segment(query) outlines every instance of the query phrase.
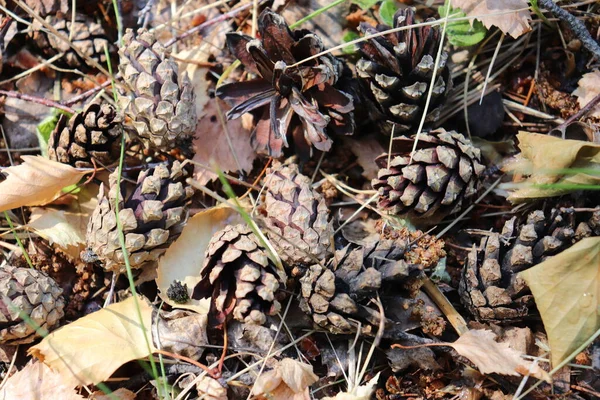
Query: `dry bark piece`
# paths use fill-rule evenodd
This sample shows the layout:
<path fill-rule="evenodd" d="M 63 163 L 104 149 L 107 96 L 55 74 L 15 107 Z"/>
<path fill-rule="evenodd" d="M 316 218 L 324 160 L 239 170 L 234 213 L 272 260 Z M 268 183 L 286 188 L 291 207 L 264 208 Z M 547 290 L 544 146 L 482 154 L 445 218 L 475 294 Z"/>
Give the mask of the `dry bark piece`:
<path fill-rule="evenodd" d="M 114 163 L 119 157 L 122 133 L 121 118 L 110 104 L 95 101 L 89 104 L 82 112 L 74 114 L 70 117 L 61 115 L 48 141 L 48 157 L 52 160 L 71 165 L 77 168 L 86 168 L 93 167 L 92 158 L 100 165 L 108 165 Z"/>
<path fill-rule="evenodd" d="M 397 152 L 392 153 L 389 165 L 387 153 L 376 159 L 381 168 L 378 173 L 378 177 L 372 181 L 373 188 L 379 191 L 378 207 L 397 215 L 406 215 L 423 224 L 433 224 L 450 214 L 461 210 L 467 201 L 472 200 L 477 192 L 485 168 L 482 164 L 481 152 L 462 135 L 454 131 L 447 131 L 441 128 L 419 136 L 416 151 L 410 156 L 416 137 L 409 138 L 405 137 L 398 138 L 396 145 Z"/>
<path fill-rule="evenodd" d="M 39 327 L 47 331 L 57 327 L 64 314 L 65 301 L 62 295 L 62 290 L 53 279 L 44 273 L 30 268 L 21 268 L 3 264 L 0 268 L 0 343 L 13 345 L 30 343 L 41 335 L 35 329 Z M 24 319 L 20 313 L 24 314 L 28 319 Z"/>
<path fill-rule="evenodd" d="M 161 164 L 139 174 L 135 190 L 128 193 L 126 185 L 121 183 L 119 207 L 119 216 L 121 221 L 131 268 L 140 268 L 148 262 L 155 261 L 163 254 L 171 243 L 179 236 L 187 218 L 189 200 L 193 194 L 193 189 L 185 183 L 187 172 L 177 160 L 171 165 Z M 106 271 L 125 272 L 125 263 L 119 239 L 114 207 L 117 193 L 118 169 L 109 178 L 110 192 L 105 196 L 103 184 L 98 195 L 98 204 L 88 224 L 87 237 L 87 250 L 82 253 L 82 259 L 87 262 L 100 261 Z"/>
<path fill-rule="evenodd" d="M 559 208 L 546 212 L 539 210 L 531 212 L 524 223 L 519 224 L 515 216 L 505 223 L 502 232 L 479 232 L 483 235 L 480 248 L 473 248 L 468 254 L 459 287 L 462 303 L 477 320 L 507 323 L 527 317 L 534 300 L 525 281 L 518 273 L 542 262 L 548 258 L 568 248 L 585 237 L 600 233 L 597 221 L 600 216 L 600 212 L 595 212 L 589 220 L 577 224 L 573 210 L 568 208 Z"/>
<path fill-rule="evenodd" d="M 290 267 L 300 263 L 312 263 L 323 260 L 331 254 L 331 243 L 333 235 L 333 225 L 329 218 L 329 210 L 321 194 L 311 187 L 310 178 L 300 173 L 296 164 L 291 164 L 286 166 L 276 165 L 268 170 L 265 179 L 265 202 L 262 208 L 267 229 L 264 231 L 284 263 Z"/>
<path fill-rule="evenodd" d="M 136 34 L 129 28 L 123 38 L 123 45 L 119 50 L 120 61 L 119 70 L 130 92 L 121 91 L 119 97 L 119 102 L 126 116 L 130 119 L 133 126 L 132 134 L 136 135 L 146 147 L 166 151 L 183 144 L 189 144 L 195 131 L 197 120 L 193 87 L 186 73 L 178 77 L 178 65 L 168 54 L 164 47 L 151 32 L 141 29 Z"/>
<path fill-rule="evenodd" d="M 228 119 L 235 119 L 248 112 L 255 111 L 259 117 L 251 141 L 257 152 L 280 158 L 284 147 L 288 147 L 288 136 L 292 136 L 297 153 L 304 158 L 310 156 L 313 146 L 320 151 L 328 151 L 332 144 L 330 133 L 346 135 L 352 134 L 355 126 L 353 114 L 354 106 L 352 97 L 340 89 L 339 81 L 345 69 L 341 61 L 329 54 L 324 55 L 294 67 L 290 66 L 324 50 L 324 45 L 318 36 L 306 30 L 291 30 L 280 15 L 266 8 L 259 17 L 258 28 L 261 40 L 237 33 L 229 33 L 226 38 L 229 49 L 249 71 L 260 77 L 256 79 L 220 86 L 217 90 L 217 96 L 236 105 L 227 113 Z"/>
<path fill-rule="evenodd" d="M 73 24 L 70 16 L 56 15 L 50 15 L 45 18 L 45 21 L 65 37 L 70 38 L 70 42 L 83 54 L 91 58 L 101 65 L 107 65 L 106 50 L 109 55 L 115 53 L 115 47 L 108 38 L 104 29 L 101 25 L 85 14 L 77 13 Z M 59 61 L 68 67 L 75 68 L 86 68 L 86 62 L 71 47 L 68 42 L 64 41 L 48 31 L 38 22 L 34 19 L 31 35 L 34 43 L 49 57 L 55 56 L 56 54 L 64 53 L 64 55 Z"/>
<path fill-rule="evenodd" d="M 363 56 L 356 65 L 357 74 L 364 84 L 366 93 L 370 93 L 375 102 L 387 119 L 395 124 L 395 132 L 414 131 L 421 120 L 434 71 L 437 52 L 441 38 L 440 26 L 423 26 L 417 28 L 407 29 L 370 39 L 359 43 L 360 50 Z M 425 122 L 429 127 L 437 120 L 439 113 L 451 84 L 449 70 L 446 65 L 447 53 L 442 52 L 436 73 L 436 77 Z M 413 8 L 406 8 L 398 11 L 394 16 L 394 28 L 415 24 Z M 363 22 L 359 28 L 366 36 L 390 29 L 387 25 L 372 26 Z M 426 22 L 434 20 L 430 18 Z"/>
<path fill-rule="evenodd" d="M 211 298 L 209 316 L 211 325 L 219 325 L 226 321 L 229 315 L 239 321 L 255 324 L 265 324 L 267 315 L 275 315 L 280 309 L 280 304 L 275 298 L 275 293 L 279 287 L 279 280 L 276 268 L 268 258 L 266 252 L 250 228 L 242 224 L 228 226 L 214 234 L 206 250 L 206 258 L 200 273 L 201 279 L 194 289 L 192 297 L 196 299 Z"/>

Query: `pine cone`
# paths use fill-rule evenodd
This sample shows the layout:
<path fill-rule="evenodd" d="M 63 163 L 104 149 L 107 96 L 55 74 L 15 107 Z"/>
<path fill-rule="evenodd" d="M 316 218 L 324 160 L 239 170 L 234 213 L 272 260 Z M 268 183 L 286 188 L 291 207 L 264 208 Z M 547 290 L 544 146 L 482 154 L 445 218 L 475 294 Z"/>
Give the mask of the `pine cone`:
<path fill-rule="evenodd" d="M 212 297 L 209 315 L 212 325 L 221 325 L 231 313 L 236 320 L 248 323 L 262 324 L 267 320 L 265 315 L 274 315 L 280 310 L 280 303 L 273 297 L 279 286 L 279 282 L 276 268 L 269 260 L 257 237 L 252 233 L 251 229 L 244 225 L 229 225 L 222 230 L 214 234 L 207 248 L 205 262 L 200 272 L 201 280 L 194 289 L 192 298 L 197 299 Z"/>
<path fill-rule="evenodd" d="M 29 268 L 19 268 L 3 264 L 0 268 L 0 343 L 12 345 L 30 343 L 40 336 L 35 330 L 38 326 L 46 330 L 50 330 L 56 327 L 64 314 L 65 301 L 62 295 L 62 291 L 55 281 L 42 272 Z M 35 325 L 31 325 L 19 315 L 22 311 Z"/>
<path fill-rule="evenodd" d="M 263 211 L 267 228 L 265 233 L 277 251 L 283 262 L 290 266 L 300 263 L 310 264 L 323 260 L 331 254 L 333 231 L 332 221 L 328 221 L 329 210 L 321 194 L 312 189 L 309 178 L 299 172 L 296 163 L 286 166 L 277 165 L 268 170 L 265 180 L 266 193 Z"/>
<path fill-rule="evenodd" d="M 474 248 L 469 252 L 459 287 L 462 302 L 475 318 L 482 321 L 507 322 L 527 316 L 533 303 L 533 298 L 525 282 L 517 273 L 529 268 L 566 249 L 585 237 L 600 234 L 600 212 L 596 212 L 591 220 L 576 225 L 575 215 L 572 208 L 552 209 L 549 214 L 539 209 L 529 214 L 524 225 L 519 225 L 515 216 L 506 222 L 501 233 L 493 232 L 474 232 L 483 235 L 480 248 Z"/>
<path fill-rule="evenodd" d="M 414 131 L 420 122 L 423 112 L 434 70 L 436 57 L 440 44 L 441 34 L 438 26 L 424 26 L 391 33 L 359 43 L 360 50 L 364 57 L 356 65 L 357 75 L 363 80 L 366 92 L 370 93 L 387 119 L 395 123 L 395 132 Z M 426 119 L 427 127 L 436 121 L 447 92 L 451 84 L 449 71 L 446 65 L 447 52 L 442 53 L 436 73 L 437 75 L 430 102 Z M 394 17 L 394 28 L 415 24 L 413 8 L 398 10 Z M 359 28 L 364 34 L 369 35 L 388 30 L 390 26 L 380 25 L 375 28 L 362 22 Z M 432 17 L 426 21 L 433 21 Z"/>
<path fill-rule="evenodd" d="M 396 295 L 403 288 L 411 298 L 416 295 L 412 277 L 424 269 L 424 265 L 410 263 L 406 259 L 422 252 L 415 250 L 415 244 L 409 241 L 412 235 L 407 230 L 391 239 L 383 237 L 378 241 L 368 246 L 348 246 L 338 251 L 327 267 L 316 264 L 311 266 L 300 280 L 302 297 L 299 307 L 314 319 L 315 324 L 335 334 L 355 333 L 359 321 L 363 327 L 363 333 L 374 334 L 379 324 L 379 310 L 369 307 L 370 300 L 376 297 L 377 292 L 390 291 Z M 445 255 L 442 248 L 434 240 L 427 242 L 440 249 L 437 259 Z M 423 235 L 419 230 L 417 234 Z"/>
<path fill-rule="evenodd" d="M 446 131 L 442 128 L 420 135 L 417 148 L 411 160 L 411 152 L 415 138 L 402 137 L 396 140 L 398 153 L 393 153 L 389 167 L 387 165 L 388 155 L 384 154 L 376 159 L 380 168 L 377 178 L 372 181 L 373 188 L 379 191 L 379 207 L 397 215 L 407 215 L 418 221 L 431 224 L 435 223 L 445 216 L 458 211 L 463 207 L 463 200 L 468 201 L 476 194 L 484 168 L 481 162 L 480 150 L 476 148 L 462 135 L 454 131 Z"/>
<path fill-rule="evenodd" d="M 297 153 L 304 159 L 311 155 L 312 146 L 322 151 L 328 151 L 332 143 L 329 133 L 348 135 L 354 132 L 353 101 L 350 95 L 339 89 L 339 80 L 344 70 L 343 64 L 329 53 L 295 67 L 290 66 L 324 50 L 321 38 L 306 30 L 291 30 L 281 16 L 267 9 L 259 17 L 258 28 L 261 40 L 237 33 L 227 33 L 227 43 L 230 50 L 250 71 L 260 77 L 249 81 L 223 85 L 217 89 L 217 96 L 236 104 L 227 114 L 229 119 L 234 119 L 255 109 L 259 119 L 251 138 L 254 148 L 259 152 L 275 157 L 281 157 L 283 147 L 288 147 L 287 136 L 293 137 Z"/>
<path fill-rule="evenodd" d="M 140 268 L 147 262 L 156 261 L 179 235 L 187 218 L 187 209 L 188 201 L 193 194 L 193 189 L 185 184 L 187 172 L 177 160 L 170 167 L 164 164 L 140 173 L 135 190 L 127 195 L 126 184 L 121 184 L 121 200 L 119 206 L 119 214 L 122 224 L 131 268 Z M 125 272 L 125 263 L 119 240 L 114 208 L 117 188 L 117 170 L 109 176 L 110 189 L 107 197 L 102 184 L 98 197 L 98 204 L 88 224 L 87 231 L 87 241 L 88 249 L 82 253 L 82 259 L 86 262 L 101 261 L 106 271 Z"/>
<path fill-rule="evenodd" d="M 70 38 L 70 42 L 84 55 L 91 58 L 101 65 L 105 66 L 107 62 L 106 49 L 109 55 L 116 52 L 115 46 L 109 40 L 103 26 L 84 14 L 78 13 L 75 16 L 75 20 L 72 24 L 70 13 L 68 16 L 60 14 L 47 16 L 44 20 L 65 37 Z M 39 22 L 33 21 L 31 35 L 33 40 L 36 45 L 48 58 L 60 53 L 65 53 L 58 63 L 71 68 L 86 68 L 86 60 L 78 55 L 78 53 L 65 41 L 48 32 Z"/>
<path fill-rule="evenodd" d="M 102 165 L 110 165 L 119 158 L 120 141 L 122 133 L 121 119 L 114 108 L 108 104 L 103 104 L 98 101 L 89 104 L 82 112 L 74 114 L 70 118 L 65 115 L 61 115 L 55 128 L 51 134 L 48 143 L 48 156 L 52 160 L 71 165 L 78 168 L 86 168 L 93 167 L 91 160 L 95 160 Z"/>
<path fill-rule="evenodd" d="M 167 53 L 165 48 L 156 39 L 153 33 L 140 29 L 136 35 L 129 28 L 123 38 L 124 46 L 119 49 L 120 61 L 119 70 L 131 93 L 120 92 L 119 102 L 126 115 L 133 121 L 134 132 L 146 147 L 167 151 L 190 140 L 196 129 L 197 120 L 193 88 L 186 74 L 178 78 L 178 65 Z"/>

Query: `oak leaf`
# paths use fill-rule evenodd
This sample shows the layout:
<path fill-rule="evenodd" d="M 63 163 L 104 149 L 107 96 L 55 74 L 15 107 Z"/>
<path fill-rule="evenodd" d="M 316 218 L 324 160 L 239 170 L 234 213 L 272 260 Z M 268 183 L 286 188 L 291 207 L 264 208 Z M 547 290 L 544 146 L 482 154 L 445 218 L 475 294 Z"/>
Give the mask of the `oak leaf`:
<path fill-rule="evenodd" d="M 524 278 L 530 288 L 543 321 L 548 336 L 553 366 L 557 366 L 600 328 L 600 254 L 600 237 L 591 237 L 580 241 L 568 249 L 521 273 L 520 276 Z"/>
<path fill-rule="evenodd" d="M 116 303 L 79 319 L 53 332 L 47 336 L 38 344 L 29 349 L 29 354 L 35 356 L 66 379 L 76 378 L 81 385 L 96 384 L 109 378 L 114 371 L 126 362 L 147 357 L 154 351 L 154 346 L 150 350 L 146 344 L 145 334 L 151 338 L 149 329 L 151 325 L 153 308 L 144 299 L 138 298 L 139 312 L 142 316 L 143 328 L 138 319 L 135 298 L 131 297 L 121 302 Z"/>
<path fill-rule="evenodd" d="M 260 375 L 257 379 L 253 388 L 252 393 L 258 399 L 263 400 L 267 399 L 272 400 L 310 400 L 309 386 L 318 381 L 318 377 L 313 373 L 313 369 L 311 365 L 299 362 L 290 358 L 284 358 L 271 370 Z"/>
<path fill-rule="evenodd" d="M 75 388 L 78 384 L 78 382 L 51 369 L 43 363 L 38 361 L 29 363 L 21 370 L 8 378 L 0 392 L 0 399 L 21 400 L 54 400 L 58 399 L 65 400 L 83 400 L 84 398 L 75 392 Z"/>
<path fill-rule="evenodd" d="M 200 280 L 200 271 L 204 263 L 206 248 L 214 233 L 231 224 L 237 224 L 242 222 L 241 216 L 232 208 L 225 206 L 217 206 L 197 213 L 189 219 L 181 234 L 159 261 L 158 265 L 156 283 L 159 289 L 159 297 L 172 307 L 188 309 L 204 314 L 208 312 L 209 299 L 198 300 L 190 299 L 186 304 L 178 304 L 168 298 L 167 293 L 169 287 L 175 280 L 187 285 L 190 298 L 193 289 Z"/>
<path fill-rule="evenodd" d="M 578 82 L 578 88 L 573 91 L 572 95 L 576 96 L 580 107 L 584 107 L 586 105 L 593 99 L 600 94 L 600 70 L 596 69 L 591 72 L 584 74 Z M 590 116 L 600 118 L 600 105 L 596 105 L 589 113 Z"/>
<path fill-rule="evenodd" d="M 527 0 L 451 0 L 451 5 L 456 8 L 460 8 L 467 16 L 476 18 L 482 22 L 485 27 L 489 29 L 492 26 L 496 26 L 504 33 L 516 38 L 531 30 L 530 22 L 532 18 Z"/>
<path fill-rule="evenodd" d="M 0 182 L 0 212 L 23 206 L 34 206 L 47 204 L 61 195 L 61 190 L 66 187 L 77 183 L 88 171 L 80 171 L 68 165 L 48 160 L 40 156 L 22 156 L 23 164 L 2 170 L 7 179 Z"/>

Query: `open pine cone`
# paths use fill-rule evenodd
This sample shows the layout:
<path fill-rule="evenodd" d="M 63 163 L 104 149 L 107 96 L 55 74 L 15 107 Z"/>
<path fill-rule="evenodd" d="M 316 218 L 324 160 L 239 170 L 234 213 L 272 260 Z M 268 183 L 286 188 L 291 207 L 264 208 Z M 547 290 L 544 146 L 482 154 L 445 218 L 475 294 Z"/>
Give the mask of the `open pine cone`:
<path fill-rule="evenodd" d="M 123 130 L 121 124 L 122 120 L 111 105 L 97 101 L 88 104 L 82 112 L 73 114 L 70 118 L 63 114 L 59 118 L 58 122 L 49 138 L 48 145 L 48 157 L 52 160 L 71 165 L 78 168 L 94 167 L 91 161 L 93 159 L 101 165 L 110 165 L 119 158 L 120 141 Z"/>
<path fill-rule="evenodd" d="M 366 92 L 371 93 L 381 111 L 390 121 L 395 123 L 395 132 L 416 130 L 422 116 L 434 70 L 437 51 L 440 45 L 441 33 L 438 26 L 423 26 L 391 33 L 361 42 L 359 46 L 364 58 L 360 59 L 356 66 L 357 73 L 366 85 Z M 436 121 L 441 107 L 451 83 L 449 71 L 446 65 L 447 53 L 443 51 L 436 72 L 436 77 L 426 119 L 427 126 Z M 410 8 L 398 10 L 394 17 L 394 28 L 415 24 L 414 11 Z M 391 28 L 381 24 L 375 28 L 362 22 L 359 28 L 364 34 L 371 35 Z"/>
<path fill-rule="evenodd" d="M 462 135 L 454 131 L 446 131 L 442 128 L 418 136 L 417 149 L 410 160 L 415 138 L 402 137 L 395 140 L 395 149 L 399 152 L 393 153 L 388 167 L 388 154 L 378 157 L 376 161 L 381 168 L 376 179 L 372 180 L 372 185 L 379 193 L 378 206 L 393 214 L 406 215 L 423 224 L 434 224 L 445 216 L 458 211 L 464 206 L 464 202 L 471 200 L 477 192 L 484 169 L 482 162 L 480 150 L 476 148 Z"/>
<path fill-rule="evenodd" d="M 265 202 L 262 208 L 266 225 L 265 233 L 286 265 L 290 267 L 300 263 L 311 264 L 327 258 L 331 253 L 333 230 L 332 222 L 328 220 L 329 216 L 329 210 L 322 196 L 312 188 L 308 177 L 300 173 L 296 164 L 286 166 L 276 165 L 268 170 L 265 179 Z"/>
<path fill-rule="evenodd" d="M 207 248 L 205 262 L 200 272 L 201 279 L 194 289 L 192 297 L 196 299 L 211 298 L 211 303 L 209 315 L 211 324 L 219 325 L 226 321 L 227 317 L 231 314 L 234 319 L 247 323 L 262 324 L 266 322 L 266 315 L 275 315 L 280 309 L 280 303 L 273 297 L 279 286 L 279 281 L 276 267 L 270 262 L 264 249 L 250 228 L 245 225 L 229 225 L 222 230 L 214 234 Z"/>
<path fill-rule="evenodd" d="M 462 302 L 475 318 L 482 321 L 507 322 L 527 316 L 533 303 L 533 298 L 524 280 L 517 273 L 543 262 L 547 258 L 565 250 L 584 237 L 600 234 L 600 212 L 595 212 L 589 220 L 577 224 L 573 210 L 568 208 L 552 209 L 549 213 L 539 210 L 531 212 L 524 224 L 518 224 L 516 216 L 506 222 L 501 233 L 482 231 L 475 232 L 482 235 L 481 247 L 470 250 L 466 261 L 459 287 Z"/>
<path fill-rule="evenodd" d="M 197 121 L 194 91 L 190 81 L 185 73 L 179 78 L 177 63 L 168 55 L 163 45 L 155 39 L 154 34 L 142 29 L 135 34 L 129 28 L 123 38 L 124 45 L 119 49 L 120 62 L 119 70 L 130 91 L 120 93 L 119 102 L 126 115 L 133 123 L 134 133 L 146 147 L 167 151 L 183 143 L 188 143 L 195 132 Z"/>
<path fill-rule="evenodd" d="M 140 173 L 134 190 L 128 194 L 125 183 L 121 183 L 119 209 L 119 215 L 122 225 L 131 268 L 140 268 L 148 262 L 155 261 L 163 254 L 171 243 L 179 236 L 187 218 L 189 200 L 193 194 L 193 189 L 185 183 L 187 172 L 177 160 L 170 166 L 162 164 Z M 88 249 L 82 252 L 82 259 L 86 262 L 100 261 L 106 271 L 125 272 L 125 262 L 119 239 L 114 207 L 117 193 L 117 170 L 110 177 L 110 189 L 107 197 L 102 184 L 98 197 L 98 204 L 88 223 L 87 232 L 87 243 Z"/>
<path fill-rule="evenodd" d="M 256 79 L 224 85 L 217 89 L 217 96 L 236 105 L 227 113 L 228 119 L 235 119 L 248 112 L 256 110 L 259 118 L 251 140 L 256 151 L 275 157 L 281 157 L 283 147 L 288 147 L 287 136 L 293 137 L 297 153 L 305 158 L 311 155 L 312 146 L 322 151 L 328 151 L 332 143 L 330 133 L 348 135 L 354 132 L 353 99 L 337 85 L 344 68 L 339 60 L 328 54 L 296 66 L 291 65 L 325 50 L 320 38 L 307 30 L 291 30 L 281 16 L 267 9 L 259 16 L 258 27 L 261 40 L 237 33 L 229 33 L 226 38 L 229 49 L 249 71 L 260 77 Z"/>
<path fill-rule="evenodd" d="M 63 291 L 54 280 L 44 273 L 31 268 L 21 268 L 3 264 L 0 268 L 0 344 L 9 344 L 13 345 L 29 343 L 38 338 L 39 334 L 36 330 L 37 326 L 49 331 L 56 327 L 64 315 L 65 300 L 62 295 Z M 24 313 L 31 321 L 24 320 L 19 313 Z"/>
<path fill-rule="evenodd" d="M 89 57 L 104 67 L 107 63 L 106 52 L 107 49 L 109 55 L 116 53 L 115 47 L 107 36 L 105 30 L 101 25 L 85 14 L 76 13 L 74 23 L 72 23 L 71 15 L 66 15 L 60 14 L 47 16 L 44 20 L 65 37 L 69 38 L 72 45 L 78 49 L 81 54 Z M 55 56 L 56 54 L 64 53 L 64 55 L 59 61 L 59 63 L 72 68 L 85 68 L 87 65 L 85 59 L 82 57 L 65 41 L 48 32 L 37 20 L 33 21 L 31 34 L 33 41 L 40 50 L 49 57 Z"/>

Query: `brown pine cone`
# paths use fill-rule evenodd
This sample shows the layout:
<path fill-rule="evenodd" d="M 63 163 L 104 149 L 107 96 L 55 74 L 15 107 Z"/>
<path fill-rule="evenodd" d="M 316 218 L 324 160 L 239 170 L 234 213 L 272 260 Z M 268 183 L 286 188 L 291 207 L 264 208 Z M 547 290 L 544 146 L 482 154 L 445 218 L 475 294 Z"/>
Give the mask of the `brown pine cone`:
<path fill-rule="evenodd" d="M 300 173 L 296 164 L 282 166 L 278 164 L 268 170 L 265 179 L 265 201 L 262 209 L 266 226 L 265 233 L 277 251 L 282 260 L 287 266 L 292 267 L 296 264 L 301 263 L 311 264 L 323 260 L 330 255 L 332 250 L 333 226 L 332 222 L 328 220 L 329 210 L 321 194 L 312 188 L 308 177 Z"/>
<path fill-rule="evenodd" d="M 524 224 L 518 224 L 516 216 L 506 222 L 501 233 L 475 231 L 482 236 L 481 246 L 470 251 L 464 267 L 459 287 L 462 302 L 475 318 L 483 321 L 510 322 L 527 316 L 533 303 L 533 298 L 524 280 L 519 277 L 518 273 L 542 262 L 546 259 L 565 250 L 584 237 L 600 234 L 600 212 L 595 212 L 590 220 L 576 224 L 575 214 L 571 208 L 552 209 L 548 214 L 540 209 L 529 214 Z"/>
<path fill-rule="evenodd" d="M 119 215 L 122 225 L 131 268 L 140 268 L 148 262 L 156 261 L 179 235 L 187 218 L 189 200 L 193 194 L 193 189 L 185 183 L 187 172 L 177 160 L 170 166 L 162 164 L 141 173 L 138 177 L 137 184 L 132 192 L 128 193 L 126 186 L 123 182 L 120 190 Z M 87 243 L 88 249 L 82 252 L 82 259 L 86 262 L 100 261 L 106 271 L 124 272 L 126 267 L 119 240 L 114 208 L 117 188 L 117 170 L 109 177 L 110 189 L 107 197 L 102 184 L 98 197 L 98 204 L 88 224 L 87 231 Z"/>
<path fill-rule="evenodd" d="M 363 56 L 356 65 L 357 75 L 361 78 L 366 88 L 365 92 L 370 93 L 381 111 L 388 120 L 395 123 L 395 132 L 414 131 L 420 123 L 434 70 L 436 57 L 441 38 L 440 26 L 424 26 L 391 33 L 361 42 L 359 46 Z M 436 73 L 437 77 L 434 86 L 426 120 L 426 127 L 431 126 L 437 119 L 447 93 L 451 84 L 449 70 L 446 65 L 447 53 L 443 51 Z M 394 17 L 394 28 L 415 24 L 413 8 L 398 10 Z M 390 26 L 382 25 L 373 27 L 363 22 L 359 28 L 364 34 L 369 35 L 388 30 Z"/>
<path fill-rule="evenodd" d="M 134 128 L 132 133 L 138 136 L 141 142 L 147 147 L 163 151 L 167 151 L 179 145 L 188 145 L 195 132 L 197 120 L 193 87 L 186 73 L 182 77 L 178 77 L 178 65 L 167 53 L 165 47 L 155 39 L 154 34 L 142 29 L 135 34 L 129 28 L 123 38 L 124 45 L 119 49 L 120 62 L 119 69 L 125 83 L 131 91 L 120 93 L 119 102 L 127 117 L 131 119 Z"/>
<path fill-rule="evenodd" d="M 425 265 L 410 263 L 407 259 L 423 252 L 417 250 L 418 245 L 410 241 L 411 236 L 407 230 L 398 235 L 392 235 L 388 232 L 378 241 L 368 246 L 348 246 L 338 251 L 326 267 L 317 264 L 310 266 L 300 280 L 302 296 L 299 307 L 314 319 L 315 324 L 335 334 L 355 333 L 359 322 L 363 325 L 363 333 L 372 334 L 376 331 L 379 324 L 379 310 L 370 305 L 370 300 L 376 298 L 377 293 L 391 292 L 397 295 L 401 290 L 409 297 L 414 297 L 419 290 L 415 286 L 413 277 L 424 269 Z M 441 257 L 445 256 L 442 242 L 433 239 L 427 242 L 439 249 L 435 263 L 426 264 L 433 267 Z M 419 230 L 418 235 L 424 236 Z"/>
<path fill-rule="evenodd" d="M 275 315 L 280 309 L 280 303 L 273 297 L 279 286 L 279 280 L 276 268 L 268 258 L 266 252 L 250 228 L 245 225 L 229 225 L 222 230 L 214 234 L 207 248 L 205 262 L 200 272 L 201 280 L 193 290 L 193 299 L 211 298 L 211 303 L 209 315 L 211 324 L 219 325 L 226 321 L 230 313 L 236 320 L 248 323 L 259 324 L 265 323 L 267 315 Z"/>
<path fill-rule="evenodd" d="M 266 8 L 259 17 L 258 28 L 261 40 L 237 33 L 227 33 L 227 43 L 230 50 L 250 72 L 259 76 L 257 79 L 220 86 L 216 91 L 219 97 L 236 105 L 226 114 L 230 120 L 255 110 L 259 119 L 251 139 L 257 152 L 280 158 L 284 147 L 288 147 L 288 136 L 292 136 L 297 153 L 304 158 L 308 158 L 312 152 L 312 146 L 322 151 L 328 151 L 332 143 L 330 133 L 349 135 L 354 132 L 353 97 L 341 90 L 338 82 L 344 70 L 343 64 L 336 58 L 328 54 L 294 67 L 292 65 L 324 50 L 324 46 L 320 38 L 307 30 L 291 30 L 280 15 Z"/>
<path fill-rule="evenodd" d="M 442 128 L 419 135 L 417 148 L 411 160 L 411 153 L 415 138 L 402 137 L 395 140 L 395 152 L 387 166 L 388 155 L 384 154 L 377 158 L 377 163 L 381 168 L 378 172 L 378 177 L 372 181 L 372 185 L 379 193 L 378 207 L 397 215 L 406 215 L 421 223 L 434 224 L 447 215 L 460 211 L 467 201 L 472 200 L 478 189 L 484 169 L 482 162 L 480 150 L 474 147 L 468 139 L 454 131 L 446 131 Z"/>
<path fill-rule="evenodd" d="M 2 264 L 0 268 L 0 343 L 13 345 L 29 343 L 38 338 L 39 334 L 35 329 L 39 327 L 48 331 L 56 327 L 64 315 L 65 300 L 62 295 L 62 290 L 53 279 L 44 273 L 30 268 L 20 268 Z M 19 313 L 24 313 L 30 320 L 24 320 Z"/>
<path fill-rule="evenodd" d="M 104 67 L 107 63 L 106 52 L 110 55 L 116 52 L 115 46 L 109 40 L 104 29 L 101 25 L 85 14 L 77 13 L 73 25 L 71 19 L 71 15 L 65 15 L 59 14 L 46 16 L 45 21 L 65 37 L 70 38 L 70 42 L 84 55 L 92 59 Z M 86 60 L 78 55 L 78 54 L 68 43 L 49 32 L 38 22 L 34 20 L 31 33 L 33 41 L 36 45 L 46 56 L 51 57 L 63 52 L 65 54 L 57 63 L 73 68 L 87 68 Z"/>
<path fill-rule="evenodd" d="M 63 114 L 59 118 L 58 122 L 49 138 L 48 145 L 48 156 L 52 160 L 71 165 L 78 168 L 86 168 L 93 167 L 92 158 L 101 165 L 109 165 L 118 160 L 123 130 L 121 125 L 122 119 L 111 105 L 96 101 L 87 105 L 84 110 L 69 117 Z"/>

